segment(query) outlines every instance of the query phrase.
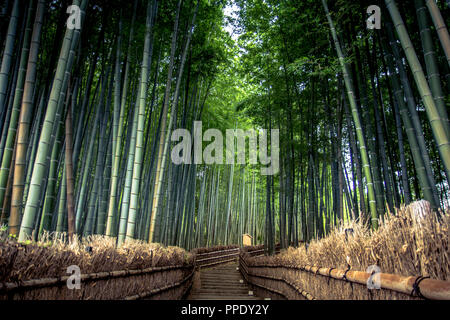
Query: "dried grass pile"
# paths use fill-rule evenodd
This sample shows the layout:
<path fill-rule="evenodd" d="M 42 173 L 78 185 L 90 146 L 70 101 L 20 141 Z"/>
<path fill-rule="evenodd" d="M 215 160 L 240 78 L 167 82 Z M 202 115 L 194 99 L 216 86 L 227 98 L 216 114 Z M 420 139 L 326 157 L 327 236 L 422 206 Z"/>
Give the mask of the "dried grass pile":
<path fill-rule="evenodd" d="M 405 276 L 428 276 L 433 279 L 444 280 L 450 280 L 450 255 L 449 244 L 450 212 L 442 213 L 439 219 L 432 211 L 428 202 L 420 201 L 399 210 L 395 216 L 391 216 L 380 222 L 379 230 L 371 231 L 367 226 L 360 222 L 354 222 L 343 224 L 334 230 L 325 238 L 311 242 L 308 247 L 290 248 L 275 256 L 269 257 L 253 257 L 249 254 L 242 255 L 251 270 L 259 275 L 274 276 L 281 277 L 296 284 L 317 299 L 408 299 L 412 297 L 387 290 L 369 290 L 363 285 L 353 284 L 303 271 L 278 268 L 266 268 L 262 266 L 273 265 L 290 265 L 298 267 L 311 266 L 333 268 L 345 270 L 350 266 L 352 270 L 366 271 L 369 266 L 376 265 L 380 268 L 382 273 L 387 273 Z M 285 285 L 280 282 L 265 279 L 265 283 L 270 286 L 285 291 Z M 347 232 L 350 228 L 354 232 Z M 250 266 L 261 266 L 257 268 Z"/>
<path fill-rule="evenodd" d="M 27 280 L 50 278 L 59 278 L 63 276 L 68 276 L 67 270 L 69 266 L 75 265 L 79 267 L 82 274 L 87 274 L 125 270 L 137 270 L 155 267 L 176 266 L 181 265 L 185 268 L 175 270 L 101 280 L 82 282 L 81 290 L 69 290 L 65 284 L 58 286 L 27 290 L 20 290 L 7 293 L 0 291 L 0 299 L 80 299 L 111 300 L 120 299 L 140 293 L 163 287 L 177 282 L 185 278 L 192 271 L 194 261 L 193 256 L 182 249 L 175 247 L 166 247 L 156 244 L 149 244 L 137 241 L 126 243 L 120 248 L 115 248 L 115 240 L 99 236 L 95 236 L 69 243 L 57 240 L 50 242 L 43 241 L 33 244 L 20 244 L 14 241 L 6 240 L 0 241 L 0 283 L 20 283 Z M 180 298 L 189 282 L 176 289 L 171 290 L 152 298 L 176 299 Z"/>

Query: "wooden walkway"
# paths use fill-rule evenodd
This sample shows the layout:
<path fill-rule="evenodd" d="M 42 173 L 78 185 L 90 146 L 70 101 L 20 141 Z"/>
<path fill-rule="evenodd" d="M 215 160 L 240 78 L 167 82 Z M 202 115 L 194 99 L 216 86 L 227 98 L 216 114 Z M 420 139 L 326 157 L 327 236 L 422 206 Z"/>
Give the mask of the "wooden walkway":
<path fill-rule="evenodd" d="M 238 264 L 234 262 L 229 264 L 219 265 L 220 266 L 200 270 L 200 281 L 192 291 L 186 300 L 260 300 L 262 299 L 249 294 L 249 287 L 244 283 L 243 278 L 238 268 Z"/>

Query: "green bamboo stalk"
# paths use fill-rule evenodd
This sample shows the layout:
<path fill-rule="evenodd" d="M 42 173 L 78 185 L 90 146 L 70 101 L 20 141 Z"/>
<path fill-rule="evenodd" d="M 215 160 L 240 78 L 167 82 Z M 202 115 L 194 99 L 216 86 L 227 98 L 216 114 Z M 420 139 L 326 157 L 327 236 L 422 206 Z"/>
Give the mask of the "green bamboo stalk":
<path fill-rule="evenodd" d="M 64 140 L 63 141 L 64 131 L 64 125 L 62 121 L 57 124 L 58 126 L 55 142 L 53 145 L 53 149 L 50 158 L 50 166 L 47 175 L 48 175 L 46 193 L 41 217 L 41 221 L 39 229 L 39 236 L 42 235 L 43 231 L 49 231 L 51 226 L 51 221 L 56 203 L 55 202 L 57 195 L 57 189 L 58 171 L 62 145 Z"/>
<path fill-rule="evenodd" d="M 448 130 L 444 121 L 440 116 L 435 103 L 427 81 L 420 63 L 418 59 L 411 41 L 398 9 L 393 0 L 385 0 L 386 5 L 393 21 L 402 46 L 411 69 L 418 89 L 425 107 L 427 114 L 441 157 L 447 177 L 450 178 L 450 140 L 446 133 Z"/>
<path fill-rule="evenodd" d="M 66 222 L 65 215 L 66 217 L 65 211 L 66 213 L 66 200 L 67 192 L 66 194 L 67 187 L 66 172 L 66 168 L 64 164 L 62 171 L 63 169 L 63 173 L 61 183 L 60 195 L 58 208 L 58 212 L 56 230 L 59 233 L 64 232 L 64 222 Z"/>
<path fill-rule="evenodd" d="M 426 0 L 426 4 L 428 8 L 437 32 L 448 62 L 450 67 L 450 38 L 449 33 L 443 18 L 437 5 L 434 0 Z"/>
<path fill-rule="evenodd" d="M 3 151 L 2 158 L 0 174 L 0 208 L 3 208 L 3 202 L 9 175 L 10 167 L 16 140 L 16 135 L 20 112 L 20 106 L 21 106 L 24 89 L 26 73 L 26 69 L 28 60 L 33 21 L 33 13 L 34 1 L 30 1 L 28 11 L 26 17 L 25 31 L 23 39 L 23 44 L 21 50 L 19 69 L 16 86 L 14 94 L 12 111 L 11 113 L 5 146 Z M 1 105 L 1 102 L 2 91 L 0 87 L 0 105 Z M 0 77 L 0 86 L 1 86 L 2 79 Z"/>
<path fill-rule="evenodd" d="M 106 227 L 106 219 L 108 207 L 108 203 L 110 187 L 111 174 L 113 153 L 112 152 L 112 131 L 110 128 L 109 133 L 109 138 L 103 143 L 107 144 L 107 149 L 106 162 L 105 169 L 103 173 L 103 179 L 101 183 L 102 185 L 102 198 L 98 216 L 97 221 L 96 229 L 95 233 L 97 234 L 104 235 Z"/>
<path fill-rule="evenodd" d="M 32 130 L 32 134 L 30 140 L 31 141 L 29 150 L 27 156 L 26 163 L 27 161 L 27 169 L 26 167 L 27 174 L 26 176 L 22 203 L 25 204 L 28 196 L 28 191 L 30 186 L 32 174 L 37 153 L 40 129 L 41 129 L 43 124 L 42 122 L 42 118 L 45 117 L 45 104 L 44 95 L 42 92 L 38 108 L 38 115 L 35 120 Z"/>
<path fill-rule="evenodd" d="M 5 111 L 6 98 L 8 87 L 8 83 L 9 75 L 13 57 L 14 57 L 14 44 L 16 39 L 18 22 L 20 13 L 20 9 L 19 0 L 14 0 L 12 12 L 9 23 L 8 28 L 6 39 L 5 48 L 3 52 L 2 62 L 0 72 L 0 114 L 3 114 Z"/>
<path fill-rule="evenodd" d="M 115 70 L 114 77 L 114 101 L 113 124 L 113 150 L 117 150 L 117 144 L 120 143 L 117 139 L 118 137 L 119 117 L 121 112 L 120 107 L 121 109 L 121 96 L 120 98 L 121 90 L 121 76 L 120 72 L 121 58 L 122 36 L 122 10 L 120 10 L 119 26 L 117 35 L 116 52 Z"/>
<path fill-rule="evenodd" d="M 394 34 L 392 22 L 386 21 L 386 28 L 392 51 L 394 55 L 404 93 L 409 113 L 415 133 L 417 136 L 417 140 L 429 182 L 426 188 L 430 188 L 434 196 L 434 203 L 439 205 L 439 199 L 438 195 L 432 167 L 427 148 L 421 122 L 416 108 L 416 104 L 413 92 L 403 62 L 400 52 L 400 49 Z"/>
<path fill-rule="evenodd" d="M 198 1 L 188 32 L 186 44 L 183 50 L 174 97 L 175 103 L 172 105 L 170 121 L 166 128 L 166 122 L 169 104 L 169 100 L 171 84 L 175 49 L 176 47 L 177 33 L 180 13 L 181 1 L 178 4 L 177 15 L 175 21 L 174 33 L 172 38 L 171 51 L 171 57 L 168 76 L 168 80 L 166 86 L 166 92 L 164 104 L 163 118 L 162 123 L 160 137 L 160 141 L 156 174 L 156 183 L 153 203 L 152 214 L 149 236 L 149 241 L 153 241 L 154 232 L 156 220 L 158 216 L 158 211 L 160 199 L 162 182 L 164 175 L 166 159 L 170 142 L 170 135 L 177 106 L 179 95 L 180 86 L 187 54 L 199 5 Z"/>
<path fill-rule="evenodd" d="M 436 57 L 434 50 L 433 40 L 431 35 L 430 24 L 425 5 L 423 0 L 415 0 L 415 5 L 421 37 L 423 52 L 430 88 L 439 114 L 445 123 L 444 127 L 447 131 L 447 136 L 450 137 L 449 132 L 449 121 L 446 109 L 442 87 L 441 83 L 439 70 Z"/>
<path fill-rule="evenodd" d="M 387 44 L 383 40 L 384 52 L 390 76 L 391 83 L 393 88 L 395 102 L 399 107 L 400 115 L 401 115 L 410 146 L 417 175 L 420 184 L 426 200 L 430 202 L 433 208 L 437 208 L 438 204 L 435 199 L 430 183 L 418 141 L 416 132 L 414 128 L 409 115 L 407 106 L 405 104 L 403 91 L 400 85 L 399 75 L 395 71 L 393 58 L 388 49 Z"/>
<path fill-rule="evenodd" d="M 78 43 L 80 30 L 75 30 L 67 29 L 65 35 L 56 72 L 51 91 L 50 98 L 47 108 L 43 127 L 40 135 L 39 144 L 30 185 L 29 193 L 26 204 L 19 235 L 19 241 L 25 241 L 31 234 L 33 227 L 35 218 L 38 212 L 39 192 L 41 188 L 41 182 L 44 175 L 47 164 L 47 158 L 50 140 L 58 104 L 58 98 L 60 93 L 65 72 L 69 67 L 67 63 L 72 40 Z M 81 8 L 82 17 L 84 18 L 84 11 L 87 5 L 87 0 L 83 0 Z M 81 3 L 77 0 L 74 0 L 73 5 L 78 5 Z"/>
<path fill-rule="evenodd" d="M 138 1 L 136 0 L 134 1 L 133 14 L 130 29 L 128 44 L 128 49 L 125 70 L 124 81 L 122 91 L 122 96 L 120 104 L 119 124 L 117 131 L 117 143 L 115 149 L 113 145 L 114 160 L 118 160 L 117 164 L 120 168 L 120 157 L 122 149 L 121 149 L 124 130 L 125 118 L 125 112 L 127 100 L 128 90 L 130 79 L 131 56 L 133 51 L 133 46 L 134 28 L 136 17 L 137 7 Z M 119 94 L 116 91 L 115 95 Z M 119 28 L 121 31 L 121 26 Z M 117 99 L 117 97 L 114 98 Z"/>
<path fill-rule="evenodd" d="M 105 139 L 108 119 L 108 110 L 102 112 L 103 113 L 100 118 L 103 118 L 99 135 L 98 142 L 98 149 L 96 162 L 94 183 L 92 189 L 92 191 L 89 198 L 88 213 L 85 226 L 83 232 L 85 236 L 92 235 L 94 231 L 95 225 L 95 221 L 97 217 L 97 209 L 101 203 L 101 192 L 102 190 L 101 181 L 104 171 L 105 156 L 106 152 L 107 143 L 105 143 Z"/>
<path fill-rule="evenodd" d="M 386 148 L 385 145 L 385 141 L 386 141 L 382 127 L 383 125 L 379 110 L 380 106 L 377 97 L 377 86 L 379 90 L 378 76 L 376 74 L 377 67 L 376 58 L 376 48 L 374 43 L 373 54 L 373 59 L 370 58 L 369 46 L 367 42 L 366 43 L 367 56 L 369 57 L 369 70 L 371 86 L 372 90 L 373 102 L 373 107 L 375 118 L 376 124 L 375 128 L 377 138 L 379 152 L 381 160 L 382 169 L 382 175 L 384 179 L 386 192 L 386 198 L 390 212 L 394 212 L 393 193 L 393 189 L 391 179 L 390 169 L 388 165 Z M 376 76 L 377 83 L 375 83 L 375 78 Z M 383 105 L 381 105 L 382 110 Z"/>
<path fill-rule="evenodd" d="M 379 158 L 376 146 L 374 131 L 372 121 L 372 117 L 369 113 L 369 102 L 366 84 L 366 78 L 363 65 L 361 63 L 361 59 L 357 58 L 359 63 L 358 68 L 359 68 L 358 72 L 361 74 L 360 79 L 361 102 L 360 111 L 362 108 L 362 124 L 367 144 L 370 163 L 371 170 L 374 184 L 374 188 L 376 200 L 376 204 L 378 215 L 379 217 L 383 215 L 385 210 L 385 201 L 383 184 L 380 169 L 381 171 Z M 357 54 L 359 54 L 358 48 L 356 50 Z M 375 103 L 375 98 L 373 100 Z"/>
<path fill-rule="evenodd" d="M 169 103 L 172 81 L 172 76 L 174 63 L 174 59 L 177 39 L 179 19 L 181 7 L 181 1 L 178 1 L 176 16 L 174 23 L 174 28 L 172 36 L 171 50 L 169 67 L 164 99 L 163 106 L 161 125 L 160 129 L 158 154 L 156 170 L 155 186 L 150 220 L 149 241 L 152 242 L 154 234 L 155 227 L 161 195 L 161 187 L 163 179 L 163 168 L 161 168 L 166 163 L 163 160 L 163 153 L 166 152 L 168 145 L 167 140 L 165 135 L 167 126 L 167 118 Z"/>
<path fill-rule="evenodd" d="M 58 105 L 57 113 L 55 117 L 54 136 L 52 145 L 53 145 L 48 173 L 46 193 L 39 227 L 39 232 L 38 236 L 40 236 L 44 230 L 50 231 L 52 219 L 56 205 L 55 201 L 57 196 L 57 181 L 59 178 L 59 167 L 61 160 L 61 150 L 64 140 L 64 106 L 69 105 L 72 96 L 72 105 L 75 105 L 78 86 L 78 80 L 75 81 L 75 85 L 73 89 L 73 93 L 71 94 L 70 80 L 66 72 L 63 83 L 63 90 L 68 92 L 67 96 L 61 92 Z M 74 49 L 72 46 L 71 53 L 74 56 Z M 69 62 L 73 57 L 69 58 Z M 64 105 L 64 99 L 66 100 Z"/>
<path fill-rule="evenodd" d="M 231 216 L 231 212 L 232 194 L 233 189 L 234 169 L 234 161 L 231 165 L 229 177 L 228 193 L 226 217 L 225 230 L 225 237 L 224 244 L 227 245 L 229 244 L 229 224 Z M 233 150 L 235 145 L 233 142 Z M 234 153 L 234 149 L 232 152 Z M 232 138 L 235 139 L 235 137 Z"/>
<path fill-rule="evenodd" d="M 122 205 L 120 217 L 119 230 L 117 243 L 119 247 L 124 243 L 126 235 L 128 217 L 130 205 L 130 200 L 132 184 L 134 162 L 135 158 L 136 146 L 136 142 L 138 123 L 138 113 L 136 109 L 134 112 L 130 143 L 127 162 L 125 183 L 122 201 Z M 140 102 L 140 95 L 137 96 L 137 102 Z"/>
<path fill-rule="evenodd" d="M 371 214 L 372 225 L 373 229 L 378 227 L 378 219 L 376 205 L 375 194 L 373 184 L 371 170 L 370 172 L 369 160 L 360 118 L 355 99 L 353 88 L 343 53 L 337 36 L 336 31 L 327 6 L 326 0 L 322 0 L 323 5 L 325 10 L 339 59 L 343 74 L 349 100 L 356 129 L 361 156 L 362 164 L 367 184 L 369 199 L 369 206 Z"/>
<path fill-rule="evenodd" d="M 148 84 L 147 80 L 150 69 L 149 60 L 152 30 L 152 15 L 154 2 L 148 1 L 147 9 L 146 30 L 140 80 L 139 95 L 139 104 L 136 104 L 135 113 L 137 117 L 136 138 L 133 170 L 130 201 L 130 209 L 128 214 L 128 218 L 126 232 L 126 240 L 128 241 L 135 238 L 136 216 L 138 208 L 138 194 L 140 186 L 143 160 L 144 134 L 145 110 Z"/>
<path fill-rule="evenodd" d="M 74 210 L 75 206 L 74 199 L 75 177 L 74 178 L 73 155 L 73 129 L 71 105 L 70 105 L 66 115 L 65 130 L 65 139 L 66 143 L 65 148 L 65 170 L 64 172 L 66 176 L 66 191 L 67 213 L 67 225 L 69 238 L 72 239 L 76 232 L 75 218 L 75 214 Z"/>
<path fill-rule="evenodd" d="M 43 20 L 45 11 L 46 0 L 39 0 L 38 2 L 31 41 L 30 52 L 28 59 L 27 71 L 25 79 L 24 89 L 18 127 L 16 156 L 14 170 L 12 198 L 11 199 L 11 211 L 9 223 L 9 234 L 18 235 L 19 231 L 21 212 L 23 204 L 24 186 L 26 174 L 27 158 L 27 152 L 29 144 L 29 135 L 31 120 L 33 109 L 33 95 L 35 90 L 37 66 Z"/>
<path fill-rule="evenodd" d="M 106 83 L 109 76 L 109 70 L 105 74 L 103 81 L 102 87 L 102 91 L 100 95 L 100 100 L 95 112 L 95 116 L 93 120 L 93 124 L 88 145 L 86 151 L 84 167 L 82 176 L 80 182 L 80 190 L 76 206 L 75 221 L 75 229 L 77 234 L 80 234 L 82 231 L 82 222 L 85 212 L 84 208 L 88 190 L 88 179 L 92 170 L 91 163 L 94 163 L 96 156 L 92 159 L 95 141 L 97 136 L 97 132 L 99 128 L 101 111 L 100 111 L 104 106 L 104 99 L 106 88 Z"/>
<path fill-rule="evenodd" d="M 8 213 L 8 208 L 10 208 L 12 184 L 13 177 L 12 179 L 13 169 L 12 171 L 14 164 L 15 166 L 15 151 L 16 147 L 14 147 L 13 157 L 10 166 L 10 173 L 8 178 L 8 182 L 6 188 L 5 198 L 3 203 L 2 212 L 0 218 L 0 223 L 3 223 L 9 219 L 7 219 Z M 17 141 L 16 140 L 15 146 L 17 145 Z"/>

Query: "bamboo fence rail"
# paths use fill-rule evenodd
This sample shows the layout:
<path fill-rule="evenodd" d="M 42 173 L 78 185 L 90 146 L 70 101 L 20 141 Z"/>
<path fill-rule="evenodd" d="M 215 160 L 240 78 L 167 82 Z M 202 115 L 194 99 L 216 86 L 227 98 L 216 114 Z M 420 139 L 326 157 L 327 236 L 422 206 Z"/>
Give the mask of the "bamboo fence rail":
<path fill-rule="evenodd" d="M 249 277 L 254 277 L 258 278 L 277 282 L 282 283 L 287 287 L 294 292 L 295 295 L 299 295 L 303 298 L 309 300 L 317 300 L 313 296 L 293 282 L 287 279 L 280 277 L 259 274 L 252 272 L 248 271 L 248 266 L 244 258 L 243 259 L 241 254 L 239 264 L 241 272 L 246 282 L 253 286 L 255 286 L 274 293 L 281 296 L 285 299 L 289 299 L 289 296 L 284 292 L 261 284 L 251 280 Z M 252 252 L 259 251 L 260 250 L 256 250 Z"/>
<path fill-rule="evenodd" d="M 179 270 L 186 270 L 190 271 L 187 276 L 173 283 L 157 288 L 121 298 L 127 300 L 147 299 L 157 295 L 179 287 L 189 281 L 188 287 L 179 294 L 175 294 L 175 297 L 181 299 L 186 293 L 192 284 L 191 280 L 195 270 L 194 265 L 179 265 L 177 266 L 169 266 L 149 268 L 137 270 L 119 270 L 115 271 L 86 274 L 81 274 L 80 279 L 82 283 L 91 282 L 95 282 L 103 280 L 116 280 L 119 278 L 130 278 L 130 281 L 134 281 L 133 278 L 137 276 L 148 276 L 154 274 L 165 274 L 160 277 L 166 280 L 170 278 L 168 273 Z M 60 287 L 66 284 L 68 279 L 72 276 L 63 276 L 58 278 L 48 278 L 27 280 L 23 281 L 0 283 L 0 296 L 9 297 L 15 293 L 33 290 L 37 290 L 55 287 Z M 106 290 L 105 286 L 100 286 L 98 290 Z M 57 299 L 58 297 L 49 296 L 47 299 Z M 142 280 L 145 282 L 145 278 Z"/>
<path fill-rule="evenodd" d="M 126 297 L 125 300 L 135 300 L 148 298 L 152 296 L 156 295 L 162 292 L 170 290 L 178 287 L 182 285 L 188 281 L 190 281 L 189 285 L 187 287 L 183 292 L 182 296 L 181 297 L 185 296 L 186 294 L 190 289 L 192 285 L 192 281 L 191 280 L 193 276 L 195 273 L 195 269 L 193 269 L 191 273 L 186 277 L 180 281 L 173 284 L 162 287 L 163 288 L 154 289 L 150 291 L 139 293 L 135 295 Z"/>
<path fill-rule="evenodd" d="M 251 277 L 256 278 L 266 279 L 278 282 L 283 282 L 298 291 L 301 295 L 310 300 L 315 298 L 303 289 L 298 287 L 292 280 L 285 277 L 277 277 L 272 274 L 285 274 L 284 270 L 291 270 L 303 273 L 307 273 L 316 277 L 322 277 L 328 281 L 330 279 L 358 285 L 367 286 L 368 280 L 375 274 L 359 271 L 351 270 L 350 267 L 346 270 L 325 267 L 309 266 L 280 265 L 266 264 L 254 264 L 249 266 L 246 259 L 251 256 L 250 252 L 243 252 L 240 256 L 240 263 L 241 271 L 248 283 L 261 287 L 261 284 L 257 284 Z M 379 273 L 379 278 L 380 290 L 384 290 L 396 292 L 402 294 L 406 297 L 435 300 L 450 300 L 450 281 L 443 281 L 421 276 L 402 276 L 393 274 Z M 257 271 L 264 268 L 269 269 L 278 269 L 269 275 Z M 274 288 L 268 288 L 264 288 L 269 291 L 274 291 Z M 287 297 L 286 293 L 283 292 L 282 296 Z"/>
<path fill-rule="evenodd" d="M 294 275 L 308 274 L 313 277 L 322 278 L 329 283 L 330 278 L 340 282 L 365 286 L 373 274 L 349 269 L 345 270 L 325 267 L 266 264 L 256 264 L 248 265 L 247 258 L 264 255 L 264 248 L 254 247 L 247 247 L 242 250 L 238 248 L 219 250 L 200 254 L 196 254 L 193 264 L 185 265 L 167 266 L 133 270 L 121 270 L 84 274 L 80 275 L 80 281 L 85 282 L 94 282 L 104 280 L 113 280 L 121 278 L 130 278 L 155 274 L 159 274 L 167 282 L 169 273 L 178 270 L 187 270 L 188 274 L 183 271 L 181 279 L 178 273 L 177 279 L 173 283 L 173 278 L 162 286 L 130 295 L 121 298 L 126 300 L 149 299 L 181 287 L 187 283 L 181 292 L 176 292 L 176 298 L 180 299 L 190 290 L 196 269 L 234 261 L 239 257 L 239 268 L 246 282 L 253 286 L 272 293 L 283 299 L 298 299 L 315 300 L 321 298 L 316 296 L 305 287 L 299 285 Z M 393 274 L 379 273 L 379 279 L 380 289 L 389 292 L 396 292 L 408 297 L 419 299 L 450 300 L 450 281 L 443 281 L 420 276 L 402 276 Z M 71 276 L 65 275 L 63 277 L 35 279 L 21 281 L 0 283 L 0 296 L 9 296 L 17 292 L 42 289 L 63 286 Z M 268 273 L 267 270 L 274 270 Z"/>
<path fill-rule="evenodd" d="M 192 285 L 195 270 L 199 267 L 206 267 L 238 260 L 240 249 L 235 248 L 231 249 L 225 249 L 196 254 L 192 264 L 186 265 L 165 266 L 131 270 L 119 270 L 85 274 L 80 274 L 80 281 L 83 283 L 93 282 L 95 287 L 98 281 L 107 281 L 120 279 L 129 279 L 134 282 L 133 277 L 161 274 L 160 278 L 166 281 L 171 278 L 168 273 L 179 270 L 185 270 L 190 271 L 188 275 L 171 283 L 166 283 L 162 286 L 123 297 L 119 298 L 127 300 L 148 299 L 180 287 L 188 282 L 188 284 L 184 290 L 176 295 L 176 298 L 180 299 L 187 294 Z M 51 296 L 50 289 L 64 286 L 72 276 L 70 275 L 65 275 L 60 277 L 44 278 L 10 282 L 0 282 L 0 298 L 11 299 L 17 293 L 26 292 L 36 290 L 50 290 L 45 295 L 47 299 L 59 298 Z M 103 290 L 106 288 L 102 285 L 97 290 Z M 139 280 L 145 282 L 145 278 Z"/>
<path fill-rule="evenodd" d="M 196 266 L 203 267 L 211 266 L 230 262 L 235 261 L 238 259 L 239 255 L 239 248 L 235 248 L 237 249 L 226 250 L 214 252 L 215 256 L 209 257 L 204 258 L 204 256 L 210 255 L 213 253 L 202 254 L 198 254 L 196 257 Z"/>
<path fill-rule="evenodd" d="M 182 266 L 169 266 L 149 268 L 137 270 L 123 270 L 85 274 L 80 274 L 80 280 L 86 282 L 100 280 L 110 280 L 115 278 L 141 275 L 145 275 L 158 272 L 192 268 L 193 267 L 184 265 Z M 47 278 L 27 280 L 23 281 L 0 283 L 0 293 L 6 293 L 17 290 L 32 289 L 42 288 L 46 287 L 64 285 L 71 276 L 63 276 L 58 278 Z"/>

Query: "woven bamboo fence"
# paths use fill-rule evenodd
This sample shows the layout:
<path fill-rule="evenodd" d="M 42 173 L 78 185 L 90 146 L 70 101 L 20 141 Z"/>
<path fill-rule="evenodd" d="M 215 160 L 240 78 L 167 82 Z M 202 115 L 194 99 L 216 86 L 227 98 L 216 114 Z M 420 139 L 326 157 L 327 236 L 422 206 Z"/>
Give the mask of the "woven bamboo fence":
<path fill-rule="evenodd" d="M 193 284 L 195 271 L 200 267 L 209 267 L 238 260 L 240 250 L 238 246 L 221 246 L 196 249 L 189 255 L 189 259 L 185 259 L 185 252 L 176 248 L 163 249 L 159 247 L 150 249 L 145 246 L 137 246 L 119 251 L 114 249 L 112 245 L 97 241 L 93 242 L 95 253 L 79 249 L 83 246 L 78 245 L 71 249 L 19 244 L 11 241 L 0 242 L 0 300 L 132 300 L 145 299 L 178 300 L 184 298 L 188 293 Z M 63 266 L 80 265 L 80 270 L 89 270 L 100 271 L 80 274 L 80 289 L 69 289 L 68 282 L 72 281 L 72 275 L 66 274 Z M 132 268 L 138 266 L 148 266 L 141 268 Z M 125 268 L 119 270 L 120 265 Z"/>
<path fill-rule="evenodd" d="M 266 250 L 264 245 L 259 245 L 257 246 L 251 246 L 245 247 L 245 252 L 247 252 L 249 256 L 253 257 L 262 256 L 266 254 Z M 281 249 L 281 245 L 280 244 L 276 244 L 275 247 L 275 254 L 276 254 L 280 253 Z"/>
<path fill-rule="evenodd" d="M 375 274 L 348 269 L 344 270 L 334 268 L 311 266 L 277 265 L 250 263 L 249 259 L 253 250 L 245 247 L 240 253 L 240 270 L 248 284 L 252 286 L 256 294 L 260 292 L 265 296 L 269 295 L 273 299 L 296 300 L 317 300 L 321 299 L 328 300 L 389 300 L 393 299 L 402 300 L 420 300 L 424 299 L 441 300 L 450 300 L 450 281 L 443 281 L 420 276 L 411 276 L 407 277 L 393 274 L 380 273 L 376 274 L 379 289 L 374 288 L 373 283 Z"/>
<path fill-rule="evenodd" d="M 219 246 L 208 248 L 201 248 L 193 250 L 193 254 L 195 255 L 195 263 L 197 267 L 202 268 L 210 267 L 225 263 L 236 261 L 238 260 L 240 250 L 239 246 L 232 245 L 230 246 Z"/>
<path fill-rule="evenodd" d="M 127 300 L 148 299 L 178 299 L 184 296 L 189 288 L 194 271 L 192 266 L 170 266 L 135 270 L 120 270 L 116 271 L 87 274 L 82 274 L 80 278 L 82 285 L 80 290 L 71 290 L 66 286 L 71 276 L 64 276 L 57 278 L 50 278 L 36 279 L 14 282 L 0 283 L 0 299 L 21 300 L 37 299 L 42 300 L 57 300 L 61 299 L 80 300 L 118 300 L 123 299 Z"/>
<path fill-rule="evenodd" d="M 191 255 L 186 257 L 186 252 L 177 248 L 168 248 L 145 246 L 134 246 L 120 250 L 115 250 L 108 246 L 99 247 L 98 243 L 93 252 L 81 251 L 65 248 L 46 247 L 35 245 L 24 245 L 13 242 L 0 242 L 0 300 L 135 300 L 139 299 L 164 300 L 173 300 L 182 299 L 187 293 L 191 287 L 195 270 L 195 258 Z M 67 272 L 66 268 L 73 265 L 79 266 L 79 270 L 87 272 L 79 274 L 80 284 L 79 288 L 71 289 L 69 285 L 74 283 L 73 275 Z"/>

